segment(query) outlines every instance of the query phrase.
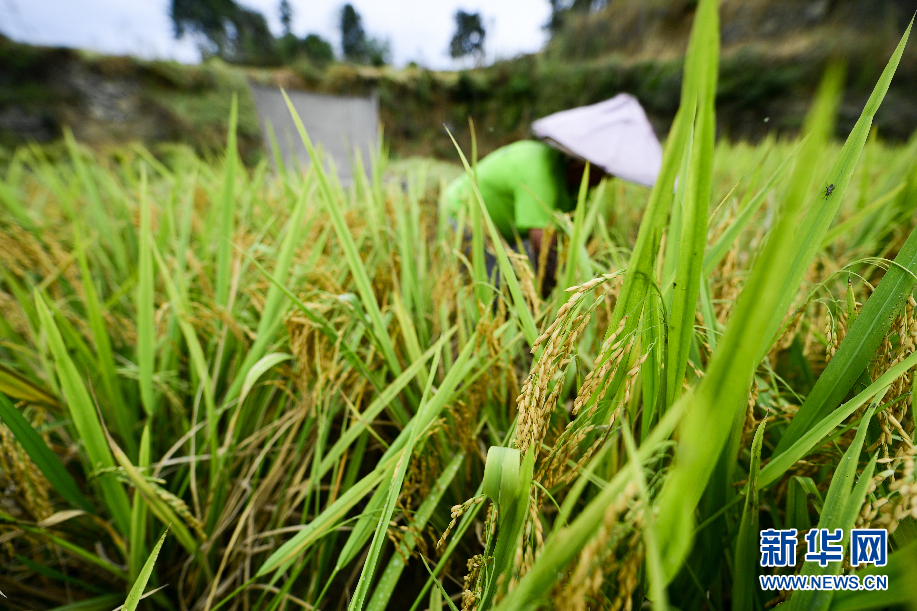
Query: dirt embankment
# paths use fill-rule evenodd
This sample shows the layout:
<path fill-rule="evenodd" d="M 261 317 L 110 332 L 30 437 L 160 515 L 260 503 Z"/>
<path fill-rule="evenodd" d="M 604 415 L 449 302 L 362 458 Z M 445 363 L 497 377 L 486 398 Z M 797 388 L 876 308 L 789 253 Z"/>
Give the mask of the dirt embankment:
<path fill-rule="evenodd" d="M 204 153 L 218 149 L 223 144 L 232 93 L 239 92 L 243 117 L 240 121 L 240 143 L 243 157 L 250 157 L 260 151 L 260 135 L 243 74 L 217 61 L 201 66 L 185 66 L 171 62 L 149 62 L 127 57 L 103 56 L 70 49 L 38 47 L 16 43 L 0 35 L 0 145 L 10 148 L 28 142 L 47 144 L 60 139 L 65 128 L 70 128 L 77 140 L 97 147 L 114 146 L 136 141 L 152 145 L 168 142 L 184 142 Z"/>

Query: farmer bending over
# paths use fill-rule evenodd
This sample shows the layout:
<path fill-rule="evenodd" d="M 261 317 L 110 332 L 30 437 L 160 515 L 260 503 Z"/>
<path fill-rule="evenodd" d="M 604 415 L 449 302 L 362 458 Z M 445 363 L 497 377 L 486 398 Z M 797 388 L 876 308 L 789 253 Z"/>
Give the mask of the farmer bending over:
<path fill-rule="evenodd" d="M 545 229 L 553 224 L 552 211 L 569 212 L 575 208 L 577 191 L 586 163 L 538 141 L 524 140 L 503 147 L 490 154 L 477 164 L 477 184 L 488 213 L 500 234 L 513 247 L 516 243 L 516 234 L 520 237 L 534 268 L 540 257 Z M 446 192 L 447 209 L 454 225 L 462 207 L 468 205 L 477 205 L 470 178 L 466 173 L 449 185 Z M 551 243 L 546 267 L 544 293 L 548 293 L 554 284 L 553 277 L 556 266 L 556 240 Z M 484 252 L 488 278 L 496 266 L 496 259 L 490 252 Z M 590 186 L 597 185 L 605 173 L 594 170 L 590 172 Z"/>
<path fill-rule="evenodd" d="M 554 211 L 569 212 L 575 208 L 576 195 L 587 160 L 591 163 L 590 186 L 595 186 L 607 173 L 644 186 L 653 186 L 661 164 L 661 147 L 643 110 L 636 99 L 625 93 L 600 103 L 559 112 L 533 122 L 532 131 L 540 141 L 526 140 L 507 145 L 485 157 L 477 166 L 477 183 L 487 210 L 497 229 L 510 245 L 516 244 L 515 235 L 519 235 L 534 266 L 540 261 L 541 248 L 551 248 L 545 272 L 544 295 L 553 288 L 556 263 L 554 244 L 544 244 L 544 229 L 552 224 Z M 454 225 L 462 207 L 468 204 L 476 205 L 470 179 L 466 174 L 449 185 L 446 192 L 447 209 Z M 489 253 L 485 253 L 488 277 L 495 266 L 497 260 Z"/>

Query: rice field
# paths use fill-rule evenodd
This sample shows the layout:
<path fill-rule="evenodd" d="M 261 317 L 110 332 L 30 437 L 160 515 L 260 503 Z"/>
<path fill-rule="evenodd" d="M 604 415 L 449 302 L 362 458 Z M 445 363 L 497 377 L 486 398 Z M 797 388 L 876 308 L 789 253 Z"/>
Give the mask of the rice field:
<path fill-rule="evenodd" d="M 748 145 L 714 140 L 718 44 L 716 3 L 701 0 L 687 58 L 681 109 L 666 140 L 662 171 L 652 191 L 608 178 L 592 191 L 581 189 L 576 212 L 556 217 L 558 285 L 545 296 L 543 271 L 502 243 L 481 201 L 474 201 L 453 231 L 440 196 L 447 180 L 474 167 L 475 151 L 456 152 L 464 167 L 423 160 L 389 161 L 382 151 L 347 189 L 318 163 L 305 172 L 240 164 L 235 139 L 235 106 L 225 156 L 206 160 L 179 146 L 155 156 L 140 146 L 99 154 L 67 138 L 67 156 L 53 159 L 40 147 L 21 147 L 0 171 L 0 603 L 11 609 L 328 610 L 707 609 L 880 609 L 913 606 L 917 567 L 914 372 L 917 362 L 917 142 L 887 145 L 869 130 L 908 39 L 903 39 L 846 142 L 831 141 L 843 76 L 840 68 L 827 73 L 800 138 Z M 842 529 L 845 551 L 853 528 L 881 529 L 889 536 L 887 566 L 805 562 L 803 534 L 813 529 Z M 887 575 L 884 591 L 764 591 L 759 575 Z M 796 528 L 801 541 L 786 568 L 761 567 L 760 531 Z M 502 280 L 486 277 L 484 250 L 497 256 Z"/>

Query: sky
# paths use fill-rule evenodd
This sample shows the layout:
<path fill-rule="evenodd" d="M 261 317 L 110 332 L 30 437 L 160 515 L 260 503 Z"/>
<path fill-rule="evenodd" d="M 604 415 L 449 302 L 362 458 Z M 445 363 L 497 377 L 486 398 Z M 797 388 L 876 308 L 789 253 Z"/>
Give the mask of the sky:
<path fill-rule="evenodd" d="M 486 33 L 485 46 L 486 62 L 538 51 L 547 40 L 542 26 L 549 20 L 549 0 L 351 0 L 369 36 L 390 40 L 394 65 L 402 66 L 412 61 L 429 68 L 452 69 L 463 66 L 448 56 L 447 48 L 455 29 L 454 13 L 458 10 L 481 13 Z M 42 45 L 75 47 L 111 54 L 129 54 L 146 58 L 173 59 L 193 64 L 201 59 L 193 39 L 174 40 L 172 22 L 168 15 L 170 0 L 0 0 L 0 33 L 19 41 Z M 314 32 L 329 41 L 340 53 L 339 12 L 346 0 L 290 0 L 293 11 L 293 33 L 300 37 Z M 280 0 L 237 0 L 242 5 L 265 14 L 272 32 L 279 35 L 282 31 L 278 9 Z"/>

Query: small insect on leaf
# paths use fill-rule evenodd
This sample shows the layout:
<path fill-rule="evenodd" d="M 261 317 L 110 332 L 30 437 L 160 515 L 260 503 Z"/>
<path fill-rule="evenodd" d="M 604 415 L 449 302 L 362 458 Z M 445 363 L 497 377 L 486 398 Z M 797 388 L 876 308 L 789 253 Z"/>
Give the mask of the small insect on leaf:
<path fill-rule="evenodd" d="M 835 188 L 835 184 L 830 184 L 826 187 L 825 198 L 827 199 L 832 193 Z"/>

